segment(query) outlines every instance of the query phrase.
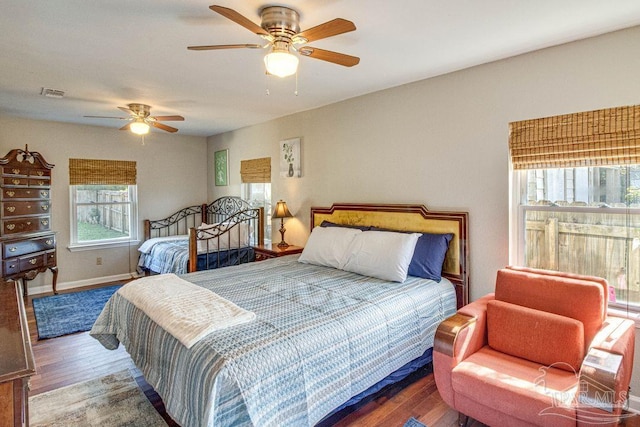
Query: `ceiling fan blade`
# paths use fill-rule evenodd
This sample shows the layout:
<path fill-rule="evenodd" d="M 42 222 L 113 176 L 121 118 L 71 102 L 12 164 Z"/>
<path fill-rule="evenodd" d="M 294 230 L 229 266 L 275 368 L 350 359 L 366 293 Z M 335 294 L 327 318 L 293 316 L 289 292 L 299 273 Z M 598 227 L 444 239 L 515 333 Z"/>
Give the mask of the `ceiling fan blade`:
<path fill-rule="evenodd" d="M 129 123 L 119 129 L 120 130 L 129 130 L 130 128 L 130 124 L 132 123 Z"/>
<path fill-rule="evenodd" d="M 168 132 L 174 133 L 178 131 L 178 129 L 164 124 L 162 123 L 150 121 L 149 124 L 154 127 L 161 129 Z"/>
<path fill-rule="evenodd" d="M 305 39 L 304 43 L 309 42 L 356 30 L 356 26 L 353 22 L 340 18 L 335 19 L 327 22 L 301 32 L 294 36 L 294 42 L 299 38 Z"/>
<path fill-rule="evenodd" d="M 336 52 L 315 48 L 309 46 L 305 46 L 297 50 L 301 55 L 306 56 L 325 61 L 348 67 L 354 66 L 358 64 L 360 60 L 360 58 Z"/>
<path fill-rule="evenodd" d="M 150 119 L 158 121 L 184 121 L 184 117 L 177 115 L 172 115 L 168 116 L 157 116 L 149 117 Z"/>
<path fill-rule="evenodd" d="M 126 120 L 130 120 L 130 118 L 128 117 L 126 118 L 122 117 L 104 116 L 85 115 L 85 116 L 82 117 L 89 118 L 100 118 L 113 119 Z"/>
<path fill-rule="evenodd" d="M 211 5 L 210 9 L 216 12 L 238 24 L 244 27 L 254 33 L 260 35 L 269 36 L 269 33 L 260 26 L 255 23 L 234 10 L 221 6 L 215 5 Z"/>
<path fill-rule="evenodd" d="M 229 45 L 215 45 L 193 46 L 188 46 L 187 49 L 192 50 L 212 50 L 225 49 L 246 48 L 250 48 L 254 49 L 258 48 L 262 48 L 262 46 L 257 44 L 231 44 Z"/>

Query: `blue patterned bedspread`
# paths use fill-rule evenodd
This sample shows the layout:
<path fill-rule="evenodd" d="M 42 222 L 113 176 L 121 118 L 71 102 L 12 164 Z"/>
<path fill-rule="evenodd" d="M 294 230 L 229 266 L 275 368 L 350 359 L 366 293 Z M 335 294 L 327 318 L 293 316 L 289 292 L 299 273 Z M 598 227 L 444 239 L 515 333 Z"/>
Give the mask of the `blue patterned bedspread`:
<path fill-rule="evenodd" d="M 162 274 L 168 273 L 183 274 L 187 273 L 187 269 L 189 258 L 189 243 L 187 238 L 182 240 L 174 240 L 159 242 L 154 244 L 149 253 L 140 253 L 138 264 L 142 269 Z M 217 251 L 206 254 L 197 254 L 197 271 L 205 270 L 251 262 L 255 260 L 255 254 L 253 248 L 249 247 Z"/>
<path fill-rule="evenodd" d="M 211 333 L 188 350 L 118 293 L 110 299 L 91 330 L 91 335 L 112 350 L 122 343 L 149 382 L 162 397 L 168 412 L 182 427 L 247 425 L 262 426 L 312 426 L 340 405 L 432 347 L 435 330 L 442 320 L 456 312 L 454 285 L 445 279 L 439 283 L 410 276 L 404 283 L 388 282 L 335 269 L 299 263 L 297 254 L 249 264 L 188 274 L 181 277 L 211 290 L 256 314 L 256 321 Z"/>

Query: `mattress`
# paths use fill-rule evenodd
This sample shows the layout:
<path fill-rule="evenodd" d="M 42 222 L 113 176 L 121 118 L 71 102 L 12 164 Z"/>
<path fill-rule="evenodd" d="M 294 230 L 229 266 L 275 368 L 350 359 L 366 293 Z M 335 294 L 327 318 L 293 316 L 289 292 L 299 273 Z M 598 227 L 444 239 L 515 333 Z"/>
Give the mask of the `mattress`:
<path fill-rule="evenodd" d="M 255 321 L 211 333 L 188 349 L 117 293 L 109 301 L 91 330 L 91 335 L 108 348 L 114 349 L 122 342 L 146 378 L 163 399 L 168 413 L 183 427 L 247 425 L 268 426 L 297 425 L 314 425 L 333 410 L 432 348 L 435 331 L 441 321 L 455 313 L 456 301 L 453 285 L 444 278 L 440 283 L 410 276 L 404 283 L 389 282 L 339 270 L 296 262 L 298 254 L 259 262 L 183 275 L 184 279 L 208 289 L 257 315 Z"/>

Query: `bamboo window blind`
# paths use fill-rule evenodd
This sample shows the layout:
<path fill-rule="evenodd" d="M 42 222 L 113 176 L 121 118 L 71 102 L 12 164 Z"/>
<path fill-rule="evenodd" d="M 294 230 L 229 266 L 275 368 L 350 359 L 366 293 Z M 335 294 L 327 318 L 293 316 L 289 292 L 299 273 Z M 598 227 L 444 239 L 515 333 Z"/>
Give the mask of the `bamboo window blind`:
<path fill-rule="evenodd" d="M 580 167 L 607 165 L 640 164 L 640 106 L 627 106 L 514 122 L 510 123 L 509 148 L 513 169 L 534 169 Z"/>
<path fill-rule="evenodd" d="M 271 157 L 266 158 L 263 158 L 247 160 L 242 160 L 240 170 L 242 183 L 271 183 Z"/>
<path fill-rule="evenodd" d="M 69 159 L 69 169 L 70 185 L 136 185 L 137 174 L 135 161 L 107 160 L 85 159 Z"/>

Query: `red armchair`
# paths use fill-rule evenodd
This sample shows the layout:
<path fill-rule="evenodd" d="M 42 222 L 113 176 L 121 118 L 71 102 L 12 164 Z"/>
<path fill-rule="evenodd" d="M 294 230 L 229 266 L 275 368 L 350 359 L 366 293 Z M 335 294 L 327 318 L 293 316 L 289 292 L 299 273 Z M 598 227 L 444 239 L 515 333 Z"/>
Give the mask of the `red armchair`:
<path fill-rule="evenodd" d="M 434 374 L 438 389 L 444 401 L 462 414 L 492 426 L 571 426 L 616 425 L 626 403 L 633 364 L 635 325 L 631 320 L 607 315 L 608 284 L 605 279 L 541 270 L 511 267 L 498 271 L 495 292 L 465 306 L 439 326 L 436 333 L 433 357 Z"/>

